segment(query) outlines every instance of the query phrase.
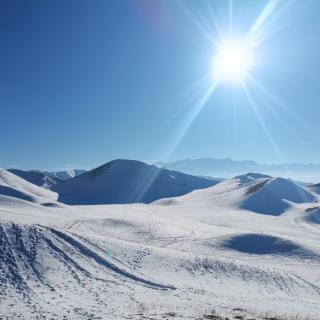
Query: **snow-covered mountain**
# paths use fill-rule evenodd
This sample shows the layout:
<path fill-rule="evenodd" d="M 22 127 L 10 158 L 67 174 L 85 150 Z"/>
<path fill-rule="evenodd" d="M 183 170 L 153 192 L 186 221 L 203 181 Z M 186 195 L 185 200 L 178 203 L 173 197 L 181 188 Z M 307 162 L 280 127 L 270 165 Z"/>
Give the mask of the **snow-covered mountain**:
<path fill-rule="evenodd" d="M 178 172 L 160 168 L 156 166 L 147 164 L 143 162 L 131 160 L 115 160 L 108 163 L 74 178 L 64 181 L 52 186 L 52 190 L 59 194 L 59 201 L 67 204 L 82 205 L 87 204 L 134 203 L 138 202 L 145 203 L 149 203 L 158 199 L 183 195 L 196 189 L 206 188 L 215 185 L 217 181 L 189 175 Z"/>
<path fill-rule="evenodd" d="M 50 190 L 47 190 L 34 184 L 29 182 L 14 174 L 4 169 L 0 169 L 0 195 L 12 197 L 32 202 L 37 203 L 45 203 L 56 202 L 58 195 Z"/>
<path fill-rule="evenodd" d="M 75 177 L 87 172 L 86 170 L 78 169 L 66 169 L 68 170 L 56 171 L 53 172 L 45 171 L 43 173 L 54 178 L 57 178 L 61 180 L 67 180 Z"/>
<path fill-rule="evenodd" d="M 262 164 L 249 160 L 239 161 L 226 158 L 227 159 L 216 159 L 208 157 L 207 158 L 191 159 L 180 160 L 172 162 L 157 162 L 156 164 L 162 167 L 194 175 L 208 176 L 229 178 L 248 172 L 263 172 L 273 176 L 278 176 L 287 177 L 295 180 L 307 182 L 316 182 L 320 177 L 320 164 L 306 164 L 300 163 L 278 164 Z"/>
<path fill-rule="evenodd" d="M 40 171 L 32 170 L 26 171 L 18 169 L 8 169 L 6 170 L 34 184 L 45 188 L 49 188 L 53 185 L 61 181 L 61 179 L 50 175 Z"/>
<path fill-rule="evenodd" d="M 252 173 L 248 173 L 222 182 L 210 188 L 203 190 L 198 190 L 184 196 L 171 199 L 163 199 L 155 202 L 158 204 L 171 204 L 204 206 L 209 207 L 220 206 L 238 208 L 251 211 L 262 214 L 273 215 L 279 215 L 283 213 L 290 207 L 291 203 L 305 203 L 316 202 L 320 199 L 317 195 L 287 179 L 281 178 L 274 178 L 267 175 Z"/>

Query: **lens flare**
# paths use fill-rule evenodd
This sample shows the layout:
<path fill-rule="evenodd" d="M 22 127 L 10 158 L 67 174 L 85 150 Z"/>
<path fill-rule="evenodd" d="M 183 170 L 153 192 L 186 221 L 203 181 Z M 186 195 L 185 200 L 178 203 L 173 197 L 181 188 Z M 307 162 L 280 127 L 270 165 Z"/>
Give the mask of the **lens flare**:
<path fill-rule="evenodd" d="M 226 81 L 241 82 L 245 79 L 248 74 L 250 69 L 253 65 L 253 55 L 252 48 L 247 44 L 243 42 L 227 41 L 222 43 L 217 46 L 217 51 L 214 60 L 213 73 L 214 77 L 220 81 Z"/>

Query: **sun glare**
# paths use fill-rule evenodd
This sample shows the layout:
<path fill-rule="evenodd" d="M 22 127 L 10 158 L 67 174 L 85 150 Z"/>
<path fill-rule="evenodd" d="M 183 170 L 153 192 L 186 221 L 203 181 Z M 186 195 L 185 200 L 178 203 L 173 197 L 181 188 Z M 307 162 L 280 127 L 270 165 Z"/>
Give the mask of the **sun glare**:
<path fill-rule="evenodd" d="M 214 59 L 213 74 L 215 78 L 219 81 L 226 81 L 241 82 L 244 80 L 253 64 L 253 55 L 250 46 L 246 44 L 241 42 L 228 41 L 222 43 L 218 45 L 216 53 Z"/>

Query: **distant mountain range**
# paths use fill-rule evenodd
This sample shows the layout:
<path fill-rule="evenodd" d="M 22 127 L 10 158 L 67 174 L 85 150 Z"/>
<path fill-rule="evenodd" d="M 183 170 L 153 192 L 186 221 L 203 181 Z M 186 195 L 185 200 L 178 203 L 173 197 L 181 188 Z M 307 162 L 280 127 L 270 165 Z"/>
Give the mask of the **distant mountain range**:
<path fill-rule="evenodd" d="M 320 181 L 320 164 L 261 164 L 254 161 L 244 160 L 246 161 L 238 161 L 230 159 L 216 159 L 208 157 L 209 158 L 190 159 L 180 160 L 173 162 L 156 162 L 155 164 L 162 167 L 194 175 L 218 177 L 229 178 L 249 172 L 261 172 L 273 176 L 280 176 L 306 182 L 316 182 Z"/>

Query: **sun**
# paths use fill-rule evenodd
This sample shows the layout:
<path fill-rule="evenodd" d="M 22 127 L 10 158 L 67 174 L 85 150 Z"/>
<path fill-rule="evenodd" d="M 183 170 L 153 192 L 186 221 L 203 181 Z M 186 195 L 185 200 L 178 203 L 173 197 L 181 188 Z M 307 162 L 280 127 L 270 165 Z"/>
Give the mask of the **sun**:
<path fill-rule="evenodd" d="M 254 61 L 253 54 L 252 50 L 250 46 L 244 42 L 228 41 L 220 43 L 217 47 L 216 53 L 214 57 L 213 75 L 217 80 L 222 81 L 243 82 L 247 76 L 252 66 Z"/>

